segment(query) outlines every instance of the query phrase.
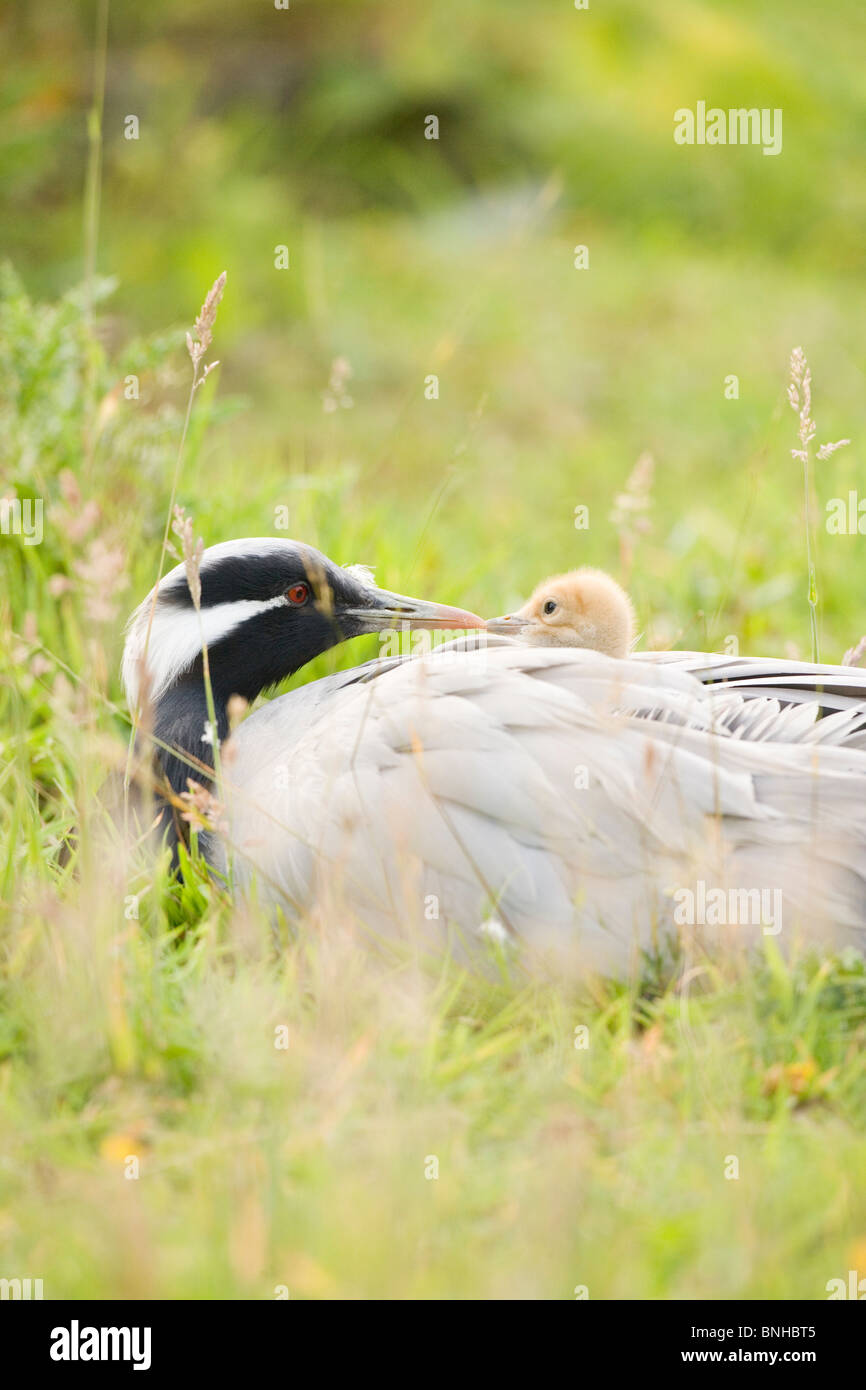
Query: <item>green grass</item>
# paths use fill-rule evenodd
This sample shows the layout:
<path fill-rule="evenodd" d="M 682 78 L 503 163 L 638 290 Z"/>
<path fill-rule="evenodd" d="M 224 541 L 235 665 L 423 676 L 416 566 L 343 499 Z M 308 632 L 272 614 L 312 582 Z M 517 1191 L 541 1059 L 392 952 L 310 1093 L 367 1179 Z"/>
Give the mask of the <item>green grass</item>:
<path fill-rule="evenodd" d="M 334 922 L 314 922 L 298 940 L 276 939 L 259 913 L 233 908 L 199 871 L 174 888 L 106 811 L 123 771 L 127 726 L 116 681 L 121 616 L 150 582 L 181 419 L 158 395 L 166 344 L 147 348 L 155 364 L 138 413 L 119 403 L 96 444 L 89 491 L 63 501 L 62 467 L 84 478 L 80 385 L 91 360 L 104 401 L 120 372 L 85 334 L 75 302 L 35 309 L 7 276 L 4 305 L 4 423 L 20 447 L 22 496 L 37 485 L 50 501 L 44 544 L 3 541 L 4 589 L 3 725 L 2 1012 L 0 1215 L 4 1268 L 44 1278 L 49 1296 L 270 1297 L 283 1285 L 295 1296 L 569 1297 L 584 1284 L 592 1297 L 822 1296 L 826 1283 L 864 1260 L 866 1201 L 855 1178 L 864 1163 L 866 983 L 862 962 L 778 962 L 709 976 L 684 1004 L 677 981 L 649 968 L 632 988 L 484 982 L 448 965 L 372 958 Z M 377 559 L 385 582 L 494 610 L 585 542 L 593 558 L 615 564 L 615 538 L 604 524 L 569 535 L 571 496 L 580 495 L 603 517 L 621 480 L 574 468 L 579 494 L 560 473 L 561 427 L 484 414 L 473 430 L 455 405 L 409 401 L 371 486 L 347 451 L 377 430 L 361 401 L 335 419 L 310 408 L 289 434 L 311 433 L 303 475 L 290 437 L 288 464 L 248 414 L 200 426 L 217 409 L 208 383 L 180 491 L 208 538 L 267 530 L 268 507 L 286 497 L 298 518 L 294 530 L 341 558 Z M 663 614 L 706 639 L 729 630 L 760 633 L 764 650 L 807 637 L 797 488 L 783 459 L 756 464 L 789 516 L 786 543 L 771 568 L 758 523 L 729 508 L 722 543 L 677 557 L 661 518 L 682 529 L 707 498 L 653 501 L 657 530 L 639 544 L 639 601 L 664 592 Z M 453 488 L 423 531 L 438 490 L 429 459 L 463 435 Z M 750 595 L 786 572 L 792 583 L 770 612 Z M 729 554 L 751 555 L 752 584 L 736 589 Z M 709 589 L 719 607 L 712 625 L 691 611 Z M 319 669 L 366 654 L 358 642 L 316 663 Z M 413 432 L 420 455 L 418 472 L 397 469 Z M 241 433 L 248 430 L 258 465 L 238 467 Z M 89 495 L 100 501 L 91 530 L 75 530 Z M 608 423 L 589 426 L 586 449 L 601 450 Z M 835 574 L 822 585 L 844 612 Z M 579 1025 L 589 1027 L 589 1048 L 573 1046 Z M 277 1027 L 288 1027 L 288 1049 L 274 1047 Z M 425 435 L 416 424 L 425 409 L 435 423 Z M 664 390 L 661 371 L 640 389 Z M 733 1154 L 740 1176 L 724 1176 Z"/>
<path fill-rule="evenodd" d="M 4 1257 L 7 1268 L 39 1271 L 51 1296 L 271 1297 L 282 1284 L 296 1297 L 571 1297 L 577 1284 L 593 1297 L 822 1297 L 826 1282 L 862 1261 L 866 1202 L 861 1185 L 866 977 L 861 963 L 787 967 L 772 959 L 737 981 L 718 976 L 698 996 L 608 987 L 590 997 L 558 987 L 481 984 L 446 964 L 438 972 L 398 961 L 376 965 L 336 927 L 276 952 L 260 920 L 212 911 L 187 933 L 122 920 L 120 885 L 95 868 L 68 901 L 17 923 L 16 948 L 5 960 L 2 1113 L 6 1136 L 2 1174 Z M 575 1048 L 575 1028 L 588 1026 L 588 1047 Z M 274 1046 L 280 1028 L 287 1029 L 287 1048 Z"/>
<path fill-rule="evenodd" d="M 809 656 L 805 544 L 795 419 L 784 399 L 790 350 L 801 343 L 812 367 L 817 442 L 849 436 L 854 445 L 815 467 L 821 655 L 835 661 L 866 629 L 859 536 L 829 536 L 822 523 L 826 501 L 863 487 L 865 286 L 859 248 L 866 184 L 856 136 L 862 125 L 857 43 L 829 45 L 825 15 L 808 5 L 617 4 L 600 13 L 479 6 L 475 29 L 460 29 L 447 6 L 396 25 L 376 6 L 331 5 L 328 43 L 303 5 L 293 6 L 298 63 L 316 75 L 282 108 L 268 85 L 264 18 L 232 31 L 233 6 L 153 6 L 138 28 L 113 14 L 107 97 L 100 265 L 95 333 L 88 328 L 79 255 L 86 91 L 74 96 L 93 32 L 55 6 L 62 45 L 21 19 L 9 102 L 19 114 L 0 160 L 28 220 L 0 211 L 0 231 L 21 272 L 0 278 L 0 421 L 4 491 L 46 500 L 43 544 L 0 535 L 0 1275 L 43 1277 L 47 1297 L 313 1297 L 575 1297 L 824 1297 L 827 1280 L 866 1269 L 866 977 L 861 959 L 761 961 L 708 969 L 688 990 L 652 961 L 627 985 L 469 978 L 452 963 L 369 955 L 340 922 L 317 919 L 290 940 L 193 869 L 183 889 L 124 836 L 116 805 L 130 731 L 117 678 L 124 618 L 155 578 L 189 380 L 182 334 L 219 270 L 229 272 L 212 354 L 223 362 L 196 397 L 178 496 L 207 542 L 274 532 L 276 507 L 289 507 L 289 532 L 343 561 L 372 562 L 385 586 L 490 613 L 506 611 L 545 575 L 584 562 L 619 570 L 613 501 L 643 450 L 655 456 L 650 532 L 637 542 L 631 583 L 645 644 Z M 725 104 L 785 105 L 785 153 L 676 151 L 669 112 L 702 97 Z M 350 360 L 352 408 L 325 413 L 322 400 L 335 356 Z M 419 174 L 416 115 L 441 110 L 445 138 Z M 297 682 L 374 654 L 365 638 L 320 658 Z M 239 53 L 236 67 L 207 66 L 183 26 Z M 145 136 L 134 150 L 120 139 L 120 108 L 141 111 Z M 272 247 L 291 243 L 291 270 L 275 272 Z M 591 270 L 573 270 L 573 246 L 586 242 Z M 574 530 L 576 505 L 590 507 L 589 531 Z M 423 397 L 428 374 L 440 376 L 439 400 Z M 855 8 L 844 5 L 837 22 L 853 35 Z M 740 377 L 739 399 L 724 398 L 728 374 Z"/>

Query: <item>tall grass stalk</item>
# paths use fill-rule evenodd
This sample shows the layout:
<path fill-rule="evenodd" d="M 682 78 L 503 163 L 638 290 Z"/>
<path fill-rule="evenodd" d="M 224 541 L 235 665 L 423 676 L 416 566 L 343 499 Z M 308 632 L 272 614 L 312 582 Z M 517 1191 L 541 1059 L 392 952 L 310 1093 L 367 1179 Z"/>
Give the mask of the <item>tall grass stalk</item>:
<path fill-rule="evenodd" d="M 204 364 L 204 357 L 213 340 L 213 330 L 226 282 L 226 273 L 222 271 L 207 295 L 195 323 L 194 334 L 187 333 L 186 340 L 192 366 L 192 378 L 176 458 L 155 583 L 153 587 L 142 658 L 142 670 L 145 672 L 159 585 L 164 572 L 165 558 L 170 549 L 170 534 L 173 523 L 183 523 L 183 515 L 179 516 L 176 502 L 195 394 L 217 363 Z M 202 632 L 203 665 L 208 713 L 214 740 L 214 771 L 218 768 L 218 741 L 207 651 Z M 127 807 L 133 752 L 142 712 L 140 707 L 133 711 L 133 724 L 130 736 L 124 781 L 124 800 Z M 187 572 L 189 583 L 190 569 L 188 565 Z"/>
<path fill-rule="evenodd" d="M 804 522 L 805 526 L 808 586 L 807 597 L 809 607 L 812 662 L 820 662 L 817 609 L 818 603 L 818 589 L 813 528 L 814 506 L 810 445 L 817 429 L 811 415 L 811 372 L 801 346 L 792 351 L 790 362 L 791 379 L 788 388 L 788 399 L 799 420 L 798 434 L 799 448 L 791 450 L 792 457 L 802 462 L 804 486 Z M 817 452 L 817 459 L 823 461 L 838 449 L 850 443 L 848 438 L 822 445 Z"/>
<path fill-rule="evenodd" d="M 201 588 L 200 569 L 204 546 L 203 538 L 194 536 L 192 517 L 187 517 L 183 508 L 175 505 L 173 530 L 180 540 L 182 558 L 186 572 L 188 585 L 199 624 L 208 725 L 209 739 L 213 754 L 213 767 L 217 801 L 222 804 L 224 796 L 219 733 L 210 671 L 208 646 L 205 637 L 201 611 Z"/>
<path fill-rule="evenodd" d="M 88 153 L 85 178 L 83 243 L 84 277 L 84 308 L 87 327 L 92 329 L 94 293 L 101 196 L 104 103 L 105 97 L 109 11 L 109 0 L 99 0 L 96 27 L 92 103 L 87 116 Z M 96 375 L 93 349 L 86 358 L 83 424 L 83 439 L 85 466 L 89 469 L 93 456 L 95 441 L 94 413 Z"/>
<path fill-rule="evenodd" d="M 107 62 L 107 46 L 109 11 L 109 0 L 99 0 L 97 15 L 92 102 L 87 118 L 88 154 L 85 182 L 84 213 L 84 302 L 87 321 L 92 321 L 93 285 L 95 274 L 100 212 L 104 106 Z"/>

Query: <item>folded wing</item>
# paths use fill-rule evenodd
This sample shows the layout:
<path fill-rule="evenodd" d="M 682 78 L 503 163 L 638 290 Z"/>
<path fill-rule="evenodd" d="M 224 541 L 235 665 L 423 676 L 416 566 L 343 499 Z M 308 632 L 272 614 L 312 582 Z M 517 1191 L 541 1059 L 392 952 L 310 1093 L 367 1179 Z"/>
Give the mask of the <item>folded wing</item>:
<path fill-rule="evenodd" d="M 503 641 L 487 649 L 442 651 L 420 659 L 371 664 L 274 701 L 240 727 L 232 760 L 231 837 L 238 877 L 261 896 L 301 913 L 330 897 L 345 902 L 375 931 L 420 930 L 432 938 L 457 928 L 469 942 L 492 930 L 543 950 L 564 949 L 600 969 L 621 969 L 637 947 L 650 947 L 673 922 L 680 891 L 696 884 L 783 894 L 786 929 L 840 942 L 862 940 L 866 894 L 866 756 L 857 672 L 833 671 L 833 716 L 817 719 L 829 695 L 815 696 L 815 671 L 780 663 L 778 687 L 764 687 L 770 663 L 738 663 L 681 653 L 620 661 L 577 649 L 525 648 Z M 805 697 L 788 704 L 791 689 Z M 765 688 L 780 698 L 752 694 Z"/>

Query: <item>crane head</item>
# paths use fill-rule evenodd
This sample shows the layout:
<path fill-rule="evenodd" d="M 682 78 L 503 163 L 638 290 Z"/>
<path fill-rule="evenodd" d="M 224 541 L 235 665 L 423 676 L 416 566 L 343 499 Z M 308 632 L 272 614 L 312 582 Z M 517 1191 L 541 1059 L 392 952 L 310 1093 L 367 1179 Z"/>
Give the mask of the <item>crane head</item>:
<path fill-rule="evenodd" d="M 340 642 L 357 635 L 395 628 L 484 628 L 483 620 L 470 612 L 379 589 L 369 571 L 361 566 L 342 567 L 309 545 L 274 537 L 219 543 L 204 551 L 200 563 L 201 605 L 196 609 L 183 564 L 173 569 L 137 608 L 129 623 L 122 667 L 123 683 L 132 709 L 146 696 L 155 704 L 176 688 L 203 685 L 202 647 L 207 646 L 214 695 L 223 700 L 236 693 L 250 700 Z"/>

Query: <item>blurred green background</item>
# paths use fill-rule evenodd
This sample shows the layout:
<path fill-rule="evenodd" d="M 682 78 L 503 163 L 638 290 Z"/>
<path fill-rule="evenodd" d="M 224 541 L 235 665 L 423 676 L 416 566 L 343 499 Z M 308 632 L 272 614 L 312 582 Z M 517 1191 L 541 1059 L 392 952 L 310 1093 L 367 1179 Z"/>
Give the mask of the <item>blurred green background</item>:
<path fill-rule="evenodd" d="M 387 569 L 387 583 L 419 577 L 498 612 L 549 571 L 585 561 L 616 566 L 620 548 L 608 518 L 613 500 L 643 450 L 655 457 L 652 523 L 631 577 L 647 641 L 712 647 L 734 633 L 744 649 L 808 654 L 800 469 L 790 459 L 796 423 L 784 400 L 789 350 L 802 343 L 813 369 L 818 440 L 850 436 L 855 444 L 818 469 L 818 505 L 859 485 L 862 467 L 866 91 L 866 15 L 856 0 L 835 4 L 832 19 L 812 3 L 663 0 L 651 7 L 622 0 L 580 11 L 567 2 L 410 5 L 292 1 L 291 9 L 225 0 L 160 0 L 110 9 L 98 271 L 118 281 L 100 322 L 110 348 L 138 333 L 188 323 L 219 270 L 230 277 L 217 332 L 221 398 L 232 418 L 210 436 L 181 485 L 208 538 L 273 531 L 275 505 L 290 506 L 290 532 Z M 0 244 L 35 297 L 54 297 L 82 278 L 82 206 L 97 8 L 49 1 L 7 8 L 0 35 L 6 60 L 0 157 Z M 772 159 L 755 147 L 681 147 L 672 141 L 673 111 L 696 104 L 783 108 L 783 153 Z M 866 623 L 856 578 L 860 539 L 819 536 L 824 656 L 835 660 Z M 160 532 L 168 486 L 158 468 L 118 521 L 132 555 Z M 349 361 L 351 409 L 322 410 L 332 363 Z M 102 485 L 135 465 L 139 459 L 103 457 Z M 574 506 L 590 506 L 590 530 L 574 531 Z M 589 246 L 589 270 L 573 268 L 575 245 Z M 424 139 L 426 115 L 439 116 L 440 140 Z M 289 247 L 290 269 L 274 269 L 275 246 Z M 429 373 L 440 376 L 438 401 L 423 396 Z M 127 115 L 139 117 L 139 140 L 123 138 Z M 739 376 L 739 400 L 724 398 L 727 375 Z"/>

